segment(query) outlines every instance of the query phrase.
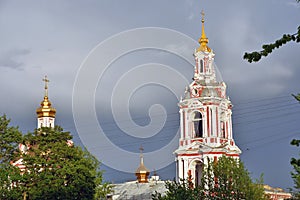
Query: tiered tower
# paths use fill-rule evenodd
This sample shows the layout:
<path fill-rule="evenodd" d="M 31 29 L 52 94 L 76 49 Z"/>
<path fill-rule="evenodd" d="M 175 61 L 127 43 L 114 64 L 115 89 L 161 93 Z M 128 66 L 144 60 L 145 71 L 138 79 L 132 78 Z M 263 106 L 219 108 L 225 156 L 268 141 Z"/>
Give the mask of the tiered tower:
<path fill-rule="evenodd" d="M 202 11 L 202 33 L 199 39 L 200 48 L 196 49 L 194 54 L 195 60 L 195 64 L 194 75 L 192 83 L 186 88 L 185 95 L 179 103 L 180 113 L 180 135 L 179 148 L 175 151 L 176 159 L 176 168 L 177 180 L 190 178 L 196 186 L 200 184 L 201 180 L 203 167 L 208 161 L 215 161 L 222 155 L 239 158 L 241 151 L 235 144 L 232 131 L 232 103 L 226 95 L 226 83 L 216 81 L 216 74 L 214 66 L 214 52 L 207 46 L 208 40 L 205 34 L 204 27 L 204 14 Z"/>
<path fill-rule="evenodd" d="M 55 124 L 54 125 L 55 120 L 55 116 L 56 112 L 55 108 L 51 107 L 51 103 L 48 98 L 48 85 L 49 81 L 47 78 L 47 76 L 44 76 L 46 77 L 42 80 L 45 82 L 45 92 L 43 101 L 41 102 L 41 106 L 36 110 L 37 116 L 37 128 L 45 127 L 49 127 L 54 128 Z"/>

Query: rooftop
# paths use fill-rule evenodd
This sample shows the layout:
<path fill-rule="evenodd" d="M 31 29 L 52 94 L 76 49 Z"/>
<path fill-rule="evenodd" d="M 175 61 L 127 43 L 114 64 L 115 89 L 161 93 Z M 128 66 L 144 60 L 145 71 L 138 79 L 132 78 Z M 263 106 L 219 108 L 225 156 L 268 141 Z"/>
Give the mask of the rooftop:
<path fill-rule="evenodd" d="M 113 194 L 109 195 L 111 200 L 151 200 L 152 196 L 151 195 L 155 193 L 155 191 L 159 192 L 160 194 L 165 193 L 166 190 L 165 185 L 165 181 L 158 180 L 158 177 L 156 180 L 156 177 L 152 177 L 149 181 L 148 183 L 138 183 L 138 181 L 132 181 L 119 184 L 112 184 L 114 185 L 113 190 L 114 190 Z"/>

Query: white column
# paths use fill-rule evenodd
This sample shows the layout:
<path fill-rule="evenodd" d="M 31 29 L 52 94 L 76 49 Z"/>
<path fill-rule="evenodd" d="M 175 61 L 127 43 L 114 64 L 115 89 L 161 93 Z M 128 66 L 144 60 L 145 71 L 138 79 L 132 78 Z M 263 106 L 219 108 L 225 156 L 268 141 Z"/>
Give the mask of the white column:
<path fill-rule="evenodd" d="M 216 131 L 217 137 L 221 137 L 220 131 L 221 129 L 220 124 L 221 126 L 220 122 L 219 107 L 216 107 L 216 114 L 215 112 L 216 120 Z"/>
<path fill-rule="evenodd" d="M 204 139 L 206 137 L 208 137 L 207 124 L 207 107 L 203 107 L 205 108 L 202 114 L 203 114 L 202 118 L 203 128 L 203 135 Z"/>
<path fill-rule="evenodd" d="M 178 174 L 179 168 L 178 157 L 175 158 L 176 170 L 175 179 L 177 183 L 179 181 L 179 177 Z"/>
<path fill-rule="evenodd" d="M 212 111 L 211 114 L 211 132 L 214 137 L 218 136 L 217 135 L 216 126 L 217 121 L 216 120 L 216 114 L 215 107 L 212 107 L 211 110 Z"/>
<path fill-rule="evenodd" d="M 182 180 L 182 159 L 179 155 L 177 158 L 177 172 L 176 176 L 178 181 L 180 181 L 181 178 Z"/>
<path fill-rule="evenodd" d="M 185 113 L 184 115 L 185 127 L 184 131 L 185 130 L 184 132 L 185 136 L 186 139 L 190 139 L 191 138 L 190 136 L 191 132 L 190 128 L 189 117 L 190 113 L 188 113 L 185 109 L 184 113 Z"/>
<path fill-rule="evenodd" d="M 179 112 L 180 114 L 180 139 L 184 139 L 183 134 L 184 136 L 184 131 L 183 122 L 184 118 L 183 120 L 183 111 L 181 108 Z"/>

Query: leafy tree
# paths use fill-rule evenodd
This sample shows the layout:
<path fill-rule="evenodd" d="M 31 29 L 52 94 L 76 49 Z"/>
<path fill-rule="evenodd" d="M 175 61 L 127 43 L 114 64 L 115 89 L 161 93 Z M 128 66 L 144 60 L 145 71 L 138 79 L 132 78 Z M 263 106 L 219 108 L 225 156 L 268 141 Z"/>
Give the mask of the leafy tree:
<path fill-rule="evenodd" d="M 0 116 L 0 163 L 7 162 L 13 159 L 15 155 L 18 150 L 18 145 L 21 141 L 22 139 L 22 134 L 18 129 L 18 127 L 13 127 L 9 126 L 10 120 L 11 119 L 7 119 L 6 115 L 2 115 L 4 116 Z"/>
<path fill-rule="evenodd" d="M 219 158 L 218 162 L 210 162 L 204 167 L 203 171 L 202 182 L 201 186 L 194 188 L 188 181 L 184 181 L 179 183 L 175 182 L 166 182 L 167 191 L 165 195 L 160 194 L 156 192 L 153 196 L 152 196 L 154 200 L 170 200 L 189 199 L 193 200 L 200 199 L 208 199 L 212 200 L 217 199 L 224 199 L 222 200 L 231 199 L 240 200 L 244 199 L 249 200 L 263 200 L 267 199 L 264 193 L 264 189 L 262 185 L 262 179 L 255 183 L 253 183 L 250 177 L 249 173 L 245 168 L 242 162 L 230 157 L 224 157 Z"/>
<path fill-rule="evenodd" d="M 97 185 L 102 183 L 102 171 L 99 171 L 99 163 L 95 157 L 91 155 L 88 151 L 76 146 L 67 144 L 67 141 L 73 139 L 69 132 L 64 132 L 62 128 L 57 126 L 54 128 L 46 128 L 38 129 L 31 133 L 26 134 L 23 138 L 23 143 L 27 148 L 26 154 L 19 153 L 19 158 L 23 158 L 23 162 L 26 167 L 24 171 L 13 172 L 17 170 L 15 169 L 10 170 L 8 175 L 9 179 L 8 179 L 14 186 L 7 189 L 19 198 L 15 198 L 8 193 L 3 192 L 0 194 L 0 198 L 5 197 L 4 199 L 19 199 L 36 200 L 41 199 L 45 200 L 50 199 L 94 199 L 96 193 Z"/>
<path fill-rule="evenodd" d="M 167 181 L 165 184 L 165 188 L 166 186 L 167 190 L 166 194 L 161 194 L 156 191 L 155 194 L 152 195 L 152 199 L 155 200 L 180 200 L 184 199 L 187 200 L 191 200 L 202 199 L 202 197 L 204 197 L 202 188 L 198 187 L 194 188 L 195 187 L 191 187 L 191 183 L 187 180 L 181 180 L 181 182 L 176 182 L 175 180 L 173 181 Z"/>
<path fill-rule="evenodd" d="M 15 167 L 8 163 L 1 163 L 0 166 L 0 199 L 11 200 L 22 199 L 22 193 L 21 191 L 17 189 L 13 189 L 18 182 L 22 177 L 19 168 Z"/>
<path fill-rule="evenodd" d="M 242 162 L 239 160 L 229 157 L 222 156 L 217 162 L 211 162 L 204 170 L 203 178 L 202 179 L 203 181 L 205 197 L 209 199 L 251 199 L 262 200 L 266 199 L 262 182 L 262 178 L 255 183 L 253 183 L 249 173 Z"/>
<path fill-rule="evenodd" d="M 18 197 L 21 197 L 18 192 L 14 191 L 10 191 L 9 189 L 12 185 L 12 179 L 16 180 L 20 179 L 20 173 L 19 169 L 11 165 L 10 162 L 12 160 L 16 157 L 19 151 L 18 149 L 18 145 L 22 140 L 22 134 L 17 127 L 13 127 L 9 125 L 11 120 L 7 118 L 5 114 L 4 116 L 0 116 L 0 199 L 21 199 Z"/>
<path fill-rule="evenodd" d="M 291 173 L 292 177 L 294 181 L 294 189 L 295 187 L 294 195 L 296 199 L 300 199 L 300 159 L 294 158 L 292 158 L 290 162 L 294 169 L 294 172 Z M 291 141 L 291 145 L 293 145 L 299 147 L 300 143 L 300 140 L 298 139 L 294 139 Z M 296 95 L 292 95 L 296 100 L 300 102 L 300 94 Z"/>
<path fill-rule="evenodd" d="M 294 196 L 298 199 L 300 199 L 300 159 L 292 158 L 291 161 L 291 165 L 293 166 L 294 170 L 295 171 L 291 173 L 292 177 L 294 181 L 294 189 L 295 187 Z M 294 139 L 291 141 L 291 145 L 295 145 L 295 146 L 299 147 L 300 141 L 300 140 Z"/>
<path fill-rule="evenodd" d="M 265 57 L 269 55 L 274 49 L 278 48 L 287 43 L 293 41 L 299 43 L 300 41 L 300 26 L 298 26 L 297 31 L 296 33 L 292 34 L 284 34 L 281 38 L 277 40 L 273 43 L 269 44 L 264 44 L 262 47 L 263 50 L 259 51 L 255 51 L 250 53 L 246 52 L 244 55 L 244 59 L 251 63 L 252 62 L 258 62 L 263 56 Z M 295 0 L 299 3 L 300 1 L 300 0 Z"/>
<path fill-rule="evenodd" d="M 95 192 L 94 199 L 105 199 L 107 198 L 107 194 L 111 194 L 113 191 L 113 185 L 107 182 L 102 183 L 102 179 L 101 177 L 101 181 L 98 181 L 98 184 L 95 185 L 97 185 L 95 190 L 96 190 Z"/>

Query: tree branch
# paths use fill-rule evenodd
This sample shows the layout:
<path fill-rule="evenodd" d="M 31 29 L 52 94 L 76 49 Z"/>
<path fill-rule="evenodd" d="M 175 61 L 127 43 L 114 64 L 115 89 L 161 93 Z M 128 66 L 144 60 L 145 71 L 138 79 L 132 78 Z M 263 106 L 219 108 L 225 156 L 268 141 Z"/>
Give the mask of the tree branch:
<path fill-rule="evenodd" d="M 278 48 L 287 43 L 293 41 L 299 43 L 300 41 L 300 25 L 298 28 L 298 32 L 293 34 L 285 34 L 279 39 L 274 42 L 275 43 L 267 44 L 263 45 L 262 48 L 264 50 L 259 51 L 255 51 L 250 53 L 247 52 L 245 53 L 243 58 L 247 60 L 250 63 L 254 62 L 258 62 L 262 57 L 265 57 L 269 55 L 274 49 Z"/>

